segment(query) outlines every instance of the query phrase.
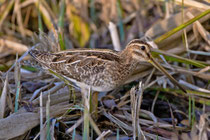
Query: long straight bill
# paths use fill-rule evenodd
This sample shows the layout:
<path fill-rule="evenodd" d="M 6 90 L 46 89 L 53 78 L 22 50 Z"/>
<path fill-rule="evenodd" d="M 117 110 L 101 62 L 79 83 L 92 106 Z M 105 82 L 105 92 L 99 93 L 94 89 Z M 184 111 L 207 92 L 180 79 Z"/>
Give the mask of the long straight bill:
<path fill-rule="evenodd" d="M 159 63 L 155 61 L 155 60 L 151 55 L 150 61 L 149 59 L 149 63 L 150 63 L 156 68 L 167 76 L 171 81 L 172 82 L 182 90 L 183 92 L 187 93 L 187 91 L 176 81 L 178 80 L 176 80 L 162 67 Z"/>

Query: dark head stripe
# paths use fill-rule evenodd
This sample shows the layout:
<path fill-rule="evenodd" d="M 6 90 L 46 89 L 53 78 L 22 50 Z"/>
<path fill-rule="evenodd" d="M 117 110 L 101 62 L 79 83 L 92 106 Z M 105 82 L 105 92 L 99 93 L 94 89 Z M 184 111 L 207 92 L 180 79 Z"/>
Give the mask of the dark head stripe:
<path fill-rule="evenodd" d="M 130 41 L 127 46 L 134 44 L 143 44 L 148 45 L 146 42 L 139 39 L 135 39 L 131 41 Z"/>

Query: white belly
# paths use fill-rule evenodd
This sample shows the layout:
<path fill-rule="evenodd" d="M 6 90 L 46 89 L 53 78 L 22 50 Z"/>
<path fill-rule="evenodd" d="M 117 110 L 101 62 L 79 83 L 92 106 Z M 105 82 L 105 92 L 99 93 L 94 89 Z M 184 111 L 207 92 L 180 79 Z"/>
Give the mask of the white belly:
<path fill-rule="evenodd" d="M 93 86 L 85 84 L 86 83 L 78 82 L 77 80 L 64 76 L 66 79 L 74 83 L 79 87 L 81 88 L 90 89 L 94 91 L 102 92 L 106 92 L 114 89 L 114 87 L 106 86 L 107 85 L 101 86 Z"/>

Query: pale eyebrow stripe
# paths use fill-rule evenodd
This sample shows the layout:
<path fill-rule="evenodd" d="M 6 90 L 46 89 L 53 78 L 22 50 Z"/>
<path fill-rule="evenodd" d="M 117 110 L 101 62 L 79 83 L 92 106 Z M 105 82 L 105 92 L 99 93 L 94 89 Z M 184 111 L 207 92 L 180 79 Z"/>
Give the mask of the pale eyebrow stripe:
<path fill-rule="evenodd" d="M 138 43 L 130 44 L 133 46 L 147 46 L 147 44 L 141 43 L 142 44 Z"/>

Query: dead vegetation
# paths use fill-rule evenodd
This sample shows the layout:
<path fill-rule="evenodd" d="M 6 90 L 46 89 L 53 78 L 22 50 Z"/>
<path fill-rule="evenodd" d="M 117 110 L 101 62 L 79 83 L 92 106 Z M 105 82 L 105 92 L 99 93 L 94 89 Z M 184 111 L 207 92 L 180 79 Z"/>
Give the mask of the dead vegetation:
<path fill-rule="evenodd" d="M 137 0 L 84 0 L 80 1 L 72 0 L 0 0 L 0 139 L 89 139 L 159 139 L 163 140 L 172 139 L 181 139 L 206 140 L 210 138 L 210 83 L 210 33 L 210 5 L 208 0 L 201 1 L 189 0 L 160 1 L 153 0 L 149 1 Z M 22 55 L 39 42 L 43 44 L 39 49 L 54 51 L 75 48 L 87 47 L 92 48 L 103 48 L 119 50 L 123 49 L 128 42 L 135 38 L 141 38 L 148 35 L 155 43 L 161 51 L 152 54 L 187 90 L 187 95 L 177 88 L 160 72 L 147 63 L 139 66 L 130 78 L 123 86 L 107 94 L 99 93 L 89 94 L 77 88 L 54 73 L 59 78 L 55 78 L 39 69 L 22 65 L 22 60 L 29 60 L 28 56 Z"/>

